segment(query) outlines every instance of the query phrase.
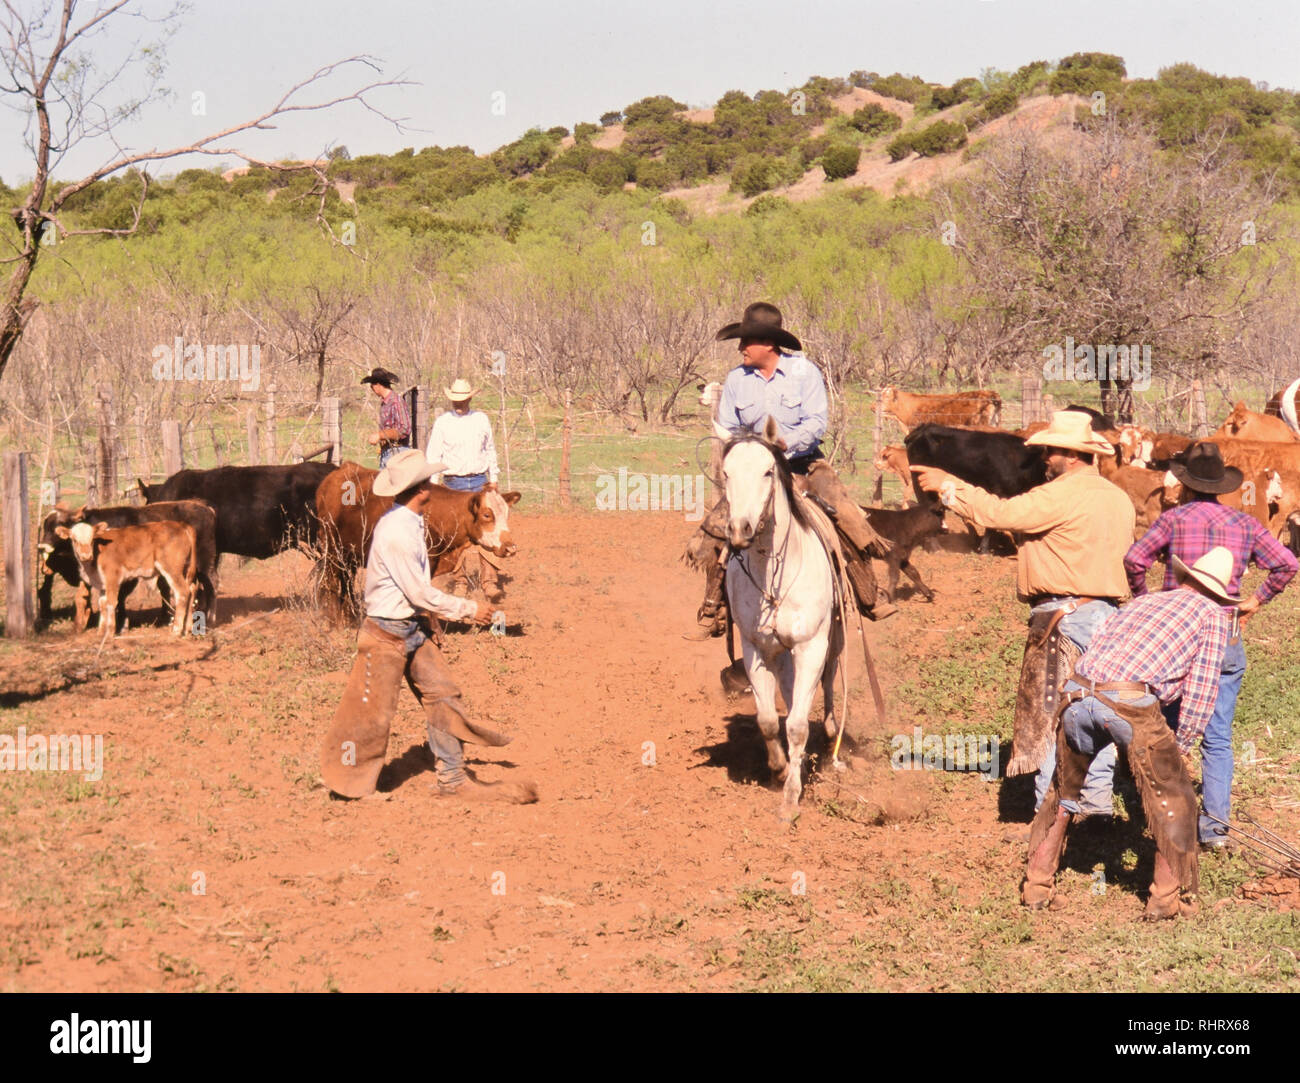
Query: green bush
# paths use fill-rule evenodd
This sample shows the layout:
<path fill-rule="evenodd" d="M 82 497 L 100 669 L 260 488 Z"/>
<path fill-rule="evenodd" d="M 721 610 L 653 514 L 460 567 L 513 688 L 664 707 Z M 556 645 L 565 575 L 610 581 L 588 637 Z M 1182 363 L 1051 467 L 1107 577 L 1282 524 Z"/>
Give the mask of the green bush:
<path fill-rule="evenodd" d="M 963 123 L 951 121 L 939 121 L 919 131 L 912 133 L 910 138 L 911 148 L 923 157 L 929 157 L 957 150 L 967 143 L 967 129 Z"/>
<path fill-rule="evenodd" d="M 848 122 L 856 129 L 869 137 L 874 137 L 895 131 L 901 127 L 902 121 L 899 116 L 876 103 L 870 103 L 853 112 Z"/>
<path fill-rule="evenodd" d="M 793 206 L 788 199 L 768 193 L 761 195 L 748 206 L 743 214 L 747 217 L 758 217 L 788 209 Z"/>
<path fill-rule="evenodd" d="M 574 126 L 574 134 L 575 142 L 589 142 L 600 130 L 598 125 L 587 122 L 580 122 Z"/>
<path fill-rule="evenodd" d="M 599 122 L 602 127 L 606 127 L 621 123 L 623 119 L 623 113 L 619 110 L 614 110 L 605 113 L 599 118 Z"/>
<path fill-rule="evenodd" d="M 823 135 L 803 140 L 796 148 L 805 169 L 811 165 L 831 148 L 831 141 L 829 136 Z"/>
<path fill-rule="evenodd" d="M 638 187 L 659 191 L 669 189 L 677 186 L 678 176 L 667 161 L 655 159 L 639 161 L 636 166 L 635 181 Z"/>
<path fill-rule="evenodd" d="M 1059 62 L 1058 69 L 1063 71 L 1074 70 L 1094 69 L 1108 72 L 1118 78 L 1124 78 L 1127 74 L 1124 60 L 1118 55 L 1095 52 L 1081 52 L 1065 57 Z"/>
<path fill-rule="evenodd" d="M 971 99 L 979 89 L 980 85 L 979 80 L 967 77 L 957 81 L 949 87 L 942 87 L 934 89 L 931 96 L 931 107 L 936 110 L 945 109 Z"/>
<path fill-rule="evenodd" d="M 738 159 L 732 171 L 731 190 L 740 192 L 747 197 L 755 196 L 779 184 L 779 172 L 775 163 L 766 156 L 759 154 L 750 154 Z"/>
<path fill-rule="evenodd" d="M 836 180 L 851 176 L 857 172 L 861 151 L 860 147 L 850 144 L 840 144 L 830 148 L 822 157 L 822 163 L 827 179 Z"/>
<path fill-rule="evenodd" d="M 904 76 L 898 72 L 885 77 L 878 77 L 871 85 L 871 89 L 882 95 L 915 104 L 923 100 L 928 101 L 931 93 L 929 85 L 916 76 Z"/>
<path fill-rule="evenodd" d="M 892 162 L 896 162 L 905 158 L 915 150 L 912 144 L 912 133 L 905 133 L 898 136 L 887 145 L 886 150 Z"/>
<path fill-rule="evenodd" d="M 652 97 L 648 97 L 628 106 L 623 113 L 624 123 L 629 129 L 639 124 L 662 122 L 668 119 L 673 113 L 686 109 L 686 105 L 677 101 L 666 95 L 657 95 Z"/>
<path fill-rule="evenodd" d="M 982 124 L 1011 112 L 1018 105 L 1019 97 L 1014 87 L 1007 86 L 988 95 L 981 107 L 974 113 L 972 120 L 977 124 Z"/>

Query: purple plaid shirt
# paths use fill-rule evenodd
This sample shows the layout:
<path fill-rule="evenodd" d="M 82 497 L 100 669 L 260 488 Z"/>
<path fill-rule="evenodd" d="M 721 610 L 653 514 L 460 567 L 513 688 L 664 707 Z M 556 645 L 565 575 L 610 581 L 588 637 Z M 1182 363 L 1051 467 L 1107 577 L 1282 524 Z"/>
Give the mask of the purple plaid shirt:
<path fill-rule="evenodd" d="M 1181 750 L 1188 753 L 1202 734 L 1216 703 L 1222 662 L 1230 630 L 1229 618 L 1221 606 L 1193 589 L 1176 589 L 1137 597 L 1109 616 L 1096 632 L 1076 668 L 1080 675 L 1096 681 L 1134 681 L 1150 684 L 1163 704 L 1181 698 L 1177 743 Z"/>
<path fill-rule="evenodd" d="M 411 424 L 409 412 L 402 396 L 395 391 L 385 398 L 380 408 L 378 426 L 380 430 L 392 429 L 398 431 L 398 443 L 410 436 Z"/>
<path fill-rule="evenodd" d="M 1161 515 L 1144 536 L 1132 545 L 1123 559 L 1132 593 L 1139 597 L 1147 592 L 1146 572 L 1158 558 L 1167 564 L 1163 588 L 1166 592 L 1178 584 L 1170 555 L 1176 556 L 1189 566 L 1215 546 L 1227 547 L 1233 557 L 1233 570 L 1228 585 L 1230 593 L 1237 594 L 1248 563 L 1252 560 L 1270 573 L 1255 593 L 1262 604 L 1276 596 L 1297 573 L 1297 559 L 1255 519 L 1241 512 L 1215 502 L 1198 500 L 1174 508 Z"/>

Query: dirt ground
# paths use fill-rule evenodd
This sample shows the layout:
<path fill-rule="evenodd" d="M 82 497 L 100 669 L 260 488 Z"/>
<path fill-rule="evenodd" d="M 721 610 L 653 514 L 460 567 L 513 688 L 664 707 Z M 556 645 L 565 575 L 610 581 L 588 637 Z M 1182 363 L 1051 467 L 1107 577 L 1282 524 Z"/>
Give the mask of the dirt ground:
<path fill-rule="evenodd" d="M 0 990 L 652 990 L 1084 987 L 1077 974 L 1110 973 L 1085 956 L 1064 955 L 1032 979 L 1025 961 L 1066 935 L 1109 923 L 1152 972 L 1120 987 L 1186 987 L 1161 978 L 1167 931 L 1137 927 L 1152 859 L 1137 827 L 1115 851 L 1109 894 L 1091 893 L 1089 841 L 1068 871 L 1073 910 L 1030 920 L 1015 904 L 1029 813 L 1023 786 L 969 773 L 890 770 L 890 736 L 921 724 L 994 734 L 1009 720 L 1010 688 L 988 688 L 936 648 L 967 631 L 995 677 L 1016 665 L 1021 637 L 1012 559 L 949 552 L 920 553 L 916 561 L 940 597 L 934 606 L 904 594 L 900 615 L 868 630 L 895 717 L 883 725 L 856 691 L 850 719 L 853 771 L 813 777 L 796 827 L 781 826 L 749 697 L 729 703 L 720 692 L 721 642 L 686 642 L 703 581 L 677 561 L 690 527 L 679 514 L 615 513 L 520 518 L 507 607 L 508 636 L 453 630 L 446 652 L 473 708 L 516 736 L 505 749 L 466 749 L 482 779 L 533 778 L 542 800 L 529 807 L 471 805 L 438 796 L 415 699 L 404 690 L 379 796 L 354 803 L 333 799 L 317 781 L 317 752 L 351 661 L 349 632 L 326 633 L 292 595 L 308 566 L 301 555 L 224 566 L 219 623 L 205 639 L 175 642 L 163 628 L 141 627 L 96 658 L 94 634 L 74 638 L 66 619 L 41 639 L 0 653 L 1 731 L 103 734 L 105 775 L 95 783 L 56 773 L 0 774 Z M 950 717 L 928 719 L 914 697 L 925 680 L 936 681 Z M 1284 956 L 1255 972 L 1262 987 L 1295 987 Z M 1239 902 L 1223 891 L 1225 906 L 1261 913 L 1268 902 Z"/>

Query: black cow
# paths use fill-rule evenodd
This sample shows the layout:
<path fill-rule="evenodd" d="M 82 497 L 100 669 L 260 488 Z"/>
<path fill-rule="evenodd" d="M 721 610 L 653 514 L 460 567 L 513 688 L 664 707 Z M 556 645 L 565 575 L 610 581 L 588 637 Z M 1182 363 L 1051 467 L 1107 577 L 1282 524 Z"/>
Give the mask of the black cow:
<path fill-rule="evenodd" d="M 904 439 L 909 465 L 937 467 L 996 496 L 1004 498 L 1019 495 L 1047 481 L 1046 464 L 1040 447 L 1026 445 L 1023 439 L 1011 433 L 970 431 L 927 423 L 914 428 Z M 923 491 L 914 477 L 914 485 L 918 503 L 932 505 L 937 498 Z"/>
<path fill-rule="evenodd" d="M 264 559 L 289 549 L 311 545 L 316 541 L 318 523 L 315 507 L 316 488 L 336 467 L 328 463 L 305 462 L 287 466 L 227 466 L 204 470 L 184 469 L 157 485 L 137 484 L 149 505 L 163 500 L 202 499 L 217 509 L 217 552 Z"/>
<path fill-rule="evenodd" d="M 45 575 L 38 591 L 39 616 L 48 621 L 52 611 L 52 589 L 55 576 L 60 576 L 77 591 L 75 621 L 79 630 L 88 625 L 91 599 L 70 541 L 57 535 L 56 528 L 84 521 L 92 525 L 102 522 L 111 528 L 163 521 L 186 522 L 195 529 L 198 590 L 195 609 L 203 611 L 208 624 L 215 622 L 218 553 L 217 549 L 218 517 L 211 505 L 199 500 L 181 500 L 144 506 L 118 506 L 72 511 L 61 505 L 44 517 L 38 546 Z M 123 582 L 117 613 L 119 623 L 125 620 L 125 600 L 134 588 L 135 580 Z M 159 578 L 158 588 L 165 601 L 169 601 L 165 580 Z"/>

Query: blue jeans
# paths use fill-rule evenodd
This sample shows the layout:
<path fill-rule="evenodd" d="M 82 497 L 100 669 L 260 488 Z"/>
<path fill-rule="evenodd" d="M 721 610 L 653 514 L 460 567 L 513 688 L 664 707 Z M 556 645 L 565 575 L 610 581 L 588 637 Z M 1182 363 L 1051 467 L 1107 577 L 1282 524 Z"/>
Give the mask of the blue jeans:
<path fill-rule="evenodd" d="M 379 461 L 379 468 L 383 470 L 390 458 L 399 453 L 410 449 L 403 446 L 390 446 L 380 452 Z"/>
<path fill-rule="evenodd" d="M 1089 767 L 1081 795 L 1081 811 L 1087 815 L 1112 815 L 1114 809 L 1112 791 L 1116 750 L 1113 743 L 1102 748 Z M 1081 651 L 1085 650 L 1100 625 L 1115 611 L 1115 607 L 1106 602 L 1096 601 L 1083 604 L 1062 618 L 1059 625 L 1061 633 L 1072 641 Z M 1057 750 L 1054 739 L 1049 745 L 1035 782 L 1035 812 L 1041 806 L 1055 770 Z M 1034 609 L 1031 613 L 1054 610 L 1066 604 L 1068 600 L 1048 602 Z"/>
<path fill-rule="evenodd" d="M 1202 765 L 1202 811 L 1198 823 L 1198 838 L 1201 843 L 1221 842 L 1227 831 L 1217 820 L 1229 821 L 1230 794 L 1234 768 L 1232 745 L 1232 725 L 1236 705 L 1246 666 L 1244 645 L 1239 635 L 1234 639 L 1230 639 L 1222 663 L 1218 693 L 1213 712 L 1201 739 Z M 1180 712 L 1180 700 L 1164 707 L 1165 717 L 1172 728 L 1177 729 Z"/>
<path fill-rule="evenodd" d="M 1133 739 L 1132 727 L 1099 698 L 1086 696 L 1066 708 L 1062 715 L 1062 727 L 1068 745 L 1078 752 L 1095 757 L 1088 773 L 1090 780 L 1097 760 L 1102 754 L 1109 754 L 1112 773 L 1118 744 L 1128 745 Z M 1149 694 L 1139 696 L 1117 693 L 1106 693 L 1110 697 L 1136 708 L 1148 707 L 1155 703 L 1155 697 Z M 1060 807 L 1072 813 L 1087 811 L 1087 782 L 1078 802 L 1062 798 Z M 1082 686 L 1070 679 L 1064 686 L 1064 691 L 1080 690 Z"/>
<path fill-rule="evenodd" d="M 487 476 L 485 472 L 473 475 L 459 476 L 444 475 L 442 483 L 445 487 L 457 491 L 479 492 L 487 485 Z"/>

